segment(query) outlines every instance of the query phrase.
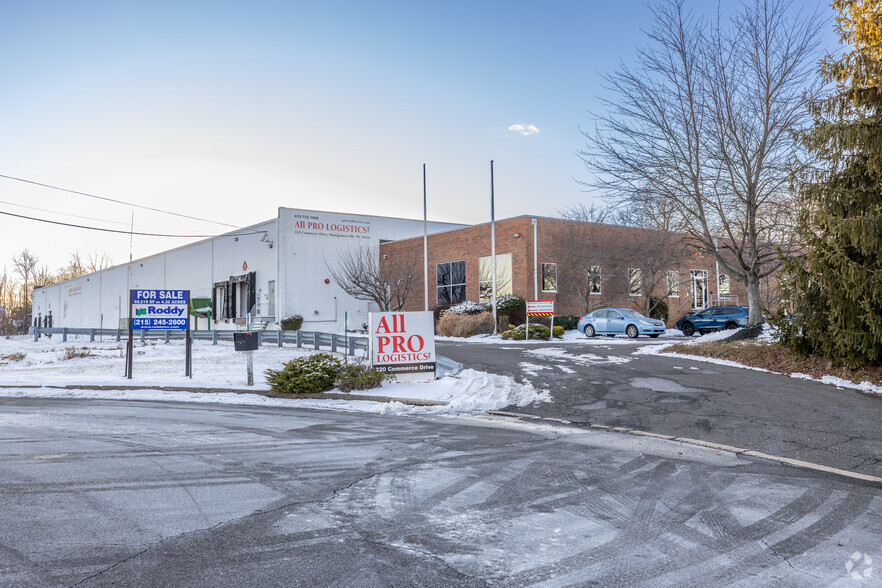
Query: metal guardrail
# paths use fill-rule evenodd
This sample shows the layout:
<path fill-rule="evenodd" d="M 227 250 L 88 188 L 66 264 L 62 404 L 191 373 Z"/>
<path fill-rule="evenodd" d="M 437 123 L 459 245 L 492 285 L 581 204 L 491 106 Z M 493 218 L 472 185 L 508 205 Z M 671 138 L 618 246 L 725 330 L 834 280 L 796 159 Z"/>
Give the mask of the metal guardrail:
<path fill-rule="evenodd" d="M 280 331 L 276 330 L 254 331 L 257 335 L 259 346 L 270 342 L 282 348 L 285 343 L 292 344 L 299 348 L 306 347 L 317 350 L 323 347 L 330 348 L 333 353 L 339 349 L 354 354 L 356 349 L 368 350 L 368 337 L 345 335 L 315 331 Z M 67 342 L 69 336 L 88 336 L 91 343 L 97 339 L 109 338 L 116 341 L 128 340 L 128 329 L 60 328 L 31 327 L 31 332 L 35 342 L 42 336 L 61 335 L 63 342 Z M 166 342 L 185 339 L 186 330 L 137 330 L 133 336 L 142 342 L 159 339 Z M 242 331 L 226 330 L 190 330 L 191 340 L 210 340 L 216 345 L 218 341 L 233 341 L 233 334 Z"/>

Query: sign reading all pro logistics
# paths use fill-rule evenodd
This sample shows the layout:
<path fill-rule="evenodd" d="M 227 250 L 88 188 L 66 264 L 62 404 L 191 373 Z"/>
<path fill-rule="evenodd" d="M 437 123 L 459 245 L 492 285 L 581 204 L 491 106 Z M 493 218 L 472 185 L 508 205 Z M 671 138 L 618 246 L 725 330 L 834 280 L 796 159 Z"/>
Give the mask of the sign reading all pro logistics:
<path fill-rule="evenodd" d="M 434 320 L 433 312 L 403 312 L 369 313 L 369 320 L 371 366 L 377 371 L 393 375 L 398 379 L 433 379 L 435 370 Z M 400 378 L 410 374 L 414 377 Z"/>
<path fill-rule="evenodd" d="M 132 330 L 155 329 L 186 330 L 188 323 L 188 316 L 189 290 L 140 290 L 136 289 L 131 291 L 132 317 Z"/>

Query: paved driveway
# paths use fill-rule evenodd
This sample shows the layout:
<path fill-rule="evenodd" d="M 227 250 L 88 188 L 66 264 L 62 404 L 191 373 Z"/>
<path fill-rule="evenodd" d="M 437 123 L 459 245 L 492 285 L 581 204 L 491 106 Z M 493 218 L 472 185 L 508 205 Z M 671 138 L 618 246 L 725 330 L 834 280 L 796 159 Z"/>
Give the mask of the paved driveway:
<path fill-rule="evenodd" d="M 500 345 L 438 342 L 438 352 L 475 369 L 507 375 L 550 391 L 554 402 L 522 408 L 511 407 L 513 411 L 566 419 L 575 423 L 590 423 L 624 427 L 721 443 L 882 477 L 882 397 L 775 374 L 661 356 L 632 354 L 647 342 L 600 338 L 563 344 Z"/>

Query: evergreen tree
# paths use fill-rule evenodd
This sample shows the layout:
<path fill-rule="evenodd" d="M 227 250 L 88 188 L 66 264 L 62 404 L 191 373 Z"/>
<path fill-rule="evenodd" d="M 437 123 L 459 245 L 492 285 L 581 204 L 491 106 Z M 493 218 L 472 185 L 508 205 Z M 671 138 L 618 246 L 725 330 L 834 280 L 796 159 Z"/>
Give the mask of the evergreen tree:
<path fill-rule="evenodd" d="M 801 222 L 805 255 L 785 265 L 791 276 L 790 287 L 798 309 L 796 322 L 785 336 L 790 346 L 800 351 L 824 355 L 836 363 L 847 365 L 879 364 L 882 360 L 882 7 L 877 0 L 833 0 L 838 32 L 849 48 L 839 59 L 827 55 L 820 68 L 825 81 L 836 83 L 835 94 L 812 103 L 814 125 L 801 135 L 802 142 L 816 160 L 814 172 L 800 184 Z"/>

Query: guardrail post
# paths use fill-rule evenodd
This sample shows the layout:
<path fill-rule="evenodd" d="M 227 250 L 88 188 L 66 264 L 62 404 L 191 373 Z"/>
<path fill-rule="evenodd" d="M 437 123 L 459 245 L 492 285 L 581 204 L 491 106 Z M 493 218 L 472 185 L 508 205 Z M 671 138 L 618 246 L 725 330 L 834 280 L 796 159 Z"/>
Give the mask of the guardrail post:
<path fill-rule="evenodd" d="M 170 339 L 169 331 L 167 328 L 165 331 L 165 343 L 168 344 Z"/>
<path fill-rule="evenodd" d="M 117 328 L 116 331 L 116 341 L 119 342 L 121 341 L 121 329 Z"/>
<path fill-rule="evenodd" d="M 258 347 L 261 347 L 262 345 L 263 331 L 257 331 L 257 343 Z"/>
<path fill-rule="evenodd" d="M 282 329 L 278 329 L 277 332 L 277 339 L 278 347 L 282 348 L 283 346 L 284 332 Z"/>
<path fill-rule="evenodd" d="M 217 335 L 217 329 L 213 329 L 212 332 L 212 343 L 213 345 L 217 345 L 218 340 Z"/>
<path fill-rule="evenodd" d="M 319 333 L 318 331 L 314 331 L 313 334 L 313 344 L 314 350 L 319 350 L 320 346 L 320 342 Z"/>
<path fill-rule="evenodd" d="M 40 334 L 39 331 L 40 330 L 39 327 L 34 327 L 34 342 L 38 342 Z"/>
<path fill-rule="evenodd" d="M 337 335 L 332 333 L 331 336 L 331 351 L 336 353 L 337 349 Z"/>
<path fill-rule="evenodd" d="M 298 330 L 297 332 L 296 330 L 296 347 L 301 349 L 302 345 L 302 331 Z"/>
<path fill-rule="evenodd" d="M 143 345 L 146 341 L 146 329 L 142 329 L 141 331 L 140 329 L 140 340 Z"/>
<path fill-rule="evenodd" d="M 63 342 L 67 342 L 67 329 L 66 327 L 62 329 L 62 333 L 63 337 L 62 340 Z"/>
<path fill-rule="evenodd" d="M 94 342 L 95 338 L 95 330 L 96 329 L 92 328 L 90 330 L 90 342 Z"/>
<path fill-rule="evenodd" d="M 350 338 L 348 342 L 349 351 L 349 355 L 354 356 L 355 354 L 355 345 L 356 341 L 354 338 Z"/>

